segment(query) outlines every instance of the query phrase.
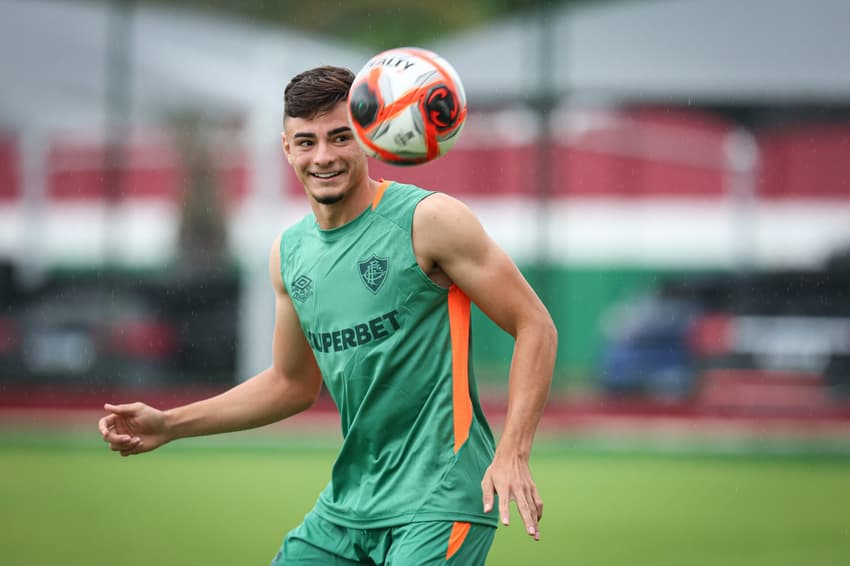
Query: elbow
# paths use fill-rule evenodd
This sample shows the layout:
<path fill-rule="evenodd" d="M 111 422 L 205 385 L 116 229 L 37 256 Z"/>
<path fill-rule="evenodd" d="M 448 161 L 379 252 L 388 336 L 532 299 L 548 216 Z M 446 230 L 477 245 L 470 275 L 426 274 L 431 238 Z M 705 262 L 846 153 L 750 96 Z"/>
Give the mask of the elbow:
<path fill-rule="evenodd" d="M 515 338 L 518 342 L 528 343 L 530 345 L 534 344 L 533 348 L 536 350 L 539 360 L 549 362 L 553 364 L 557 354 L 558 344 L 558 331 L 550 315 L 544 310 L 539 315 L 529 319 L 521 326 L 517 330 Z"/>
<path fill-rule="evenodd" d="M 550 346 L 557 345 L 558 337 L 558 331 L 550 314 L 541 304 L 541 308 L 537 310 L 529 321 L 531 324 L 529 326 L 535 329 L 543 342 Z"/>
<path fill-rule="evenodd" d="M 317 398 L 300 392 L 299 394 L 290 396 L 282 413 L 282 417 L 285 418 L 300 413 L 309 409 L 314 405 Z"/>
<path fill-rule="evenodd" d="M 317 372 L 311 379 L 307 380 L 303 383 L 303 389 L 301 397 L 302 405 L 302 410 L 306 410 L 312 407 L 318 400 L 321 394 L 323 381 L 322 378 L 321 373 Z"/>
<path fill-rule="evenodd" d="M 543 341 L 548 352 L 551 352 L 552 359 L 554 360 L 556 356 L 558 347 L 558 331 L 551 317 L 547 314 L 545 321 L 542 323 L 543 329 Z"/>
<path fill-rule="evenodd" d="M 296 376 L 289 375 L 285 372 L 275 371 L 275 378 L 276 387 L 274 395 L 276 400 L 276 411 L 278 420 L 300 413 L 312 407 L 321 395 L 323 379 L 317 369 L 315 374 L 309 375 L 302 373 Z"/>
<path fill-rule="evenodd" d="M 547 311 L 543 310 L 527 328 L 533 329 L 533 333 L 536 337 L 537 348 L 541 361 L 546 361 L 553 364 L 557 355 L 558 343 L 558 331 L 553 320 Z"/>
<path fill-rule="evenodd" d="M 304 398 L 304 405 L 303 410 L 306 410 L 312 407 L 318 400 L 321 394 L 322 388 L 322 380 L 318 379 L 313 385 L 311 389 L 307 393 Z"/>
<path fill-rule="evenodd" d="M 299 413 L 310 409 L 318 400 L 321 394 L 322 384 L 321 379 L 316 382 L 312 381 L 300 383 L 298 388 L 290 392 L 289 399 L 292 413 Z"/>

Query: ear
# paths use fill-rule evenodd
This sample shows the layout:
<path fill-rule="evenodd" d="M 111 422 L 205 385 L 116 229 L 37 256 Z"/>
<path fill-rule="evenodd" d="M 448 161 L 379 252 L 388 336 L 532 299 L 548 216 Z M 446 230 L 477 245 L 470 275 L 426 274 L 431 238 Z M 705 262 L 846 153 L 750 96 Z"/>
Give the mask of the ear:
<path fill-rule="evenodd" d="M 292 164 L 292 160 L 293 158 L 290 151 L 290 146 L 287 140 L 286 136 L 285 131 L 280 133 L 281 141 L 281 146 L 284 153 L 286 157 L 290 164 Z"/>

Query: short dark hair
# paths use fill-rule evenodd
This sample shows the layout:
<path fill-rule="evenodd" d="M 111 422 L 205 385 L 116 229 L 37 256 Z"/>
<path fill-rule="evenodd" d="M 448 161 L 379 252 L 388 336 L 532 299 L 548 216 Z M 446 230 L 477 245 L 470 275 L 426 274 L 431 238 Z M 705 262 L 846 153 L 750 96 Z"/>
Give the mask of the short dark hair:
<path fill-rule="evenodd" d="M 285 116 L 310 119 L 321 113 L 328 112 L 339 103 L 347 99 L 348 93 L 355 76 L 353 72 L 346 68 L 331 66 L 322 66 L 305 71 L 293 77 L 286 87 L 284 94 L 284 110 Z"/>

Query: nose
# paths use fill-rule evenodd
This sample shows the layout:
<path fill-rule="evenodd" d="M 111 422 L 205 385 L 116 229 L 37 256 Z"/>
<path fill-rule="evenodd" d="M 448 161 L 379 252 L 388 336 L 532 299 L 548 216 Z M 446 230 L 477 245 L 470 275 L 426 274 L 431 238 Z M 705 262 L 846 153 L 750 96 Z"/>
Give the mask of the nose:
<path fill-rule="evenodd" d="M 320 140 L 317 145 L 314 155 L 314 163 L 318 166 L 327 166 L 335 162 L 336 156 L 335 150 L 332 144 L 324 140 Z"/>

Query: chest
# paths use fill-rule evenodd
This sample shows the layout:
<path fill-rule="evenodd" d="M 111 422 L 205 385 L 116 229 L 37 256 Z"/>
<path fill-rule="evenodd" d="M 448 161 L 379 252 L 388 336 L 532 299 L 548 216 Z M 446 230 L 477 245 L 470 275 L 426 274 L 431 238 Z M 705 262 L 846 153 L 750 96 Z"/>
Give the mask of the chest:
<path fill-rule="evenodd" d="M 348 325 L 368 321 L 387 314 L 404 302 L 406 296 L 415 291 L 424 276 L 413 252 L 410 234 L 389 223 L 372 223 L 364 229 L 330 241 L 313 238 L 303 240 L 289 256 L 284 274 L 291 297 L 302 322 L 323 327 Z"/>

